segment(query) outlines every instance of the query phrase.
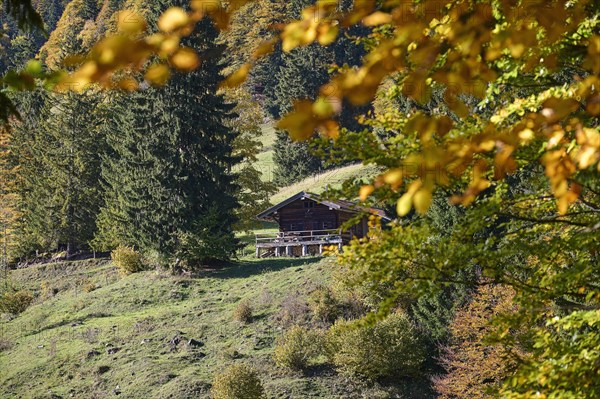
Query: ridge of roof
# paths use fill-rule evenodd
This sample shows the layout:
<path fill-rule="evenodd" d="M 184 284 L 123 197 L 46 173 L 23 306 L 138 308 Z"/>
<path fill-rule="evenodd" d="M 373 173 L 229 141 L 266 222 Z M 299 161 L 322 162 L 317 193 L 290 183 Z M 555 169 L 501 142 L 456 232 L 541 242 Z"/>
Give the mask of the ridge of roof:
<path fill-rule="evenodd" d="M 374 208 L 369 208 L 363 207 L 351 201 L 343 200 L 329 200 L 322 197 L 321 195 L 303 191 L 302 191 L 294 195 L 260 213 L 257 217 L 259 219 L 264 219 L 269 217 L 283 207 L 299 199 L 308 198 L 328 206 L 331 208 L 339 210 L 342 209 L 354 212 L 358 212 L 363 211 L 375 214 L 387 220 L 391 220 L 382 209 Z"/>

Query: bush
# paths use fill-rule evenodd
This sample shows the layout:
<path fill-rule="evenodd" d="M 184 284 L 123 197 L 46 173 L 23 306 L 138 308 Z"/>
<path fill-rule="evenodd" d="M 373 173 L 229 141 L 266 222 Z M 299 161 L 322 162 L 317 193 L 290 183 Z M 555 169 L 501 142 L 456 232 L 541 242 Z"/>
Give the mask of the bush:
<path fill-rule="evenodd" d="M 13 347 L 13 343 L 11 341 L 4 339 L 0 338 L 0 353 L 4 351 L 6 351 L 12 348 Z"/>
<path fill-rule="evenodd" d="M 373 380 L 382 377 L 397 377 L 414 375 L 418 370 L 425 359 L 425 351 L 412 323 L 404 314 L 396 313 L 373 325 L 367 325 L 339 320 L 329 330 L 327 336 L 327 351 L 331 361 L 341 373 Z"/>
<path fill-rule="evenodd" d="M 97 289 L 99 287 L 91 281 L 86 281 L 82 286 L 82 290 L 87 293 L 91 292 Z"/>
<path fill-rule="evenodd" d="M 298 324 L 308 323 L 311 317 L 310 308 L 305 299 L 305 297 L 296 292 L 288 295 L 282 302 L 280 309 L 274 316 L 274 321 L 285 328 Z"/>
<path fill-rule="evenodd" d="M 310 295 L 310 306 L 313 313 L 313 318 L 317 321 L 328 324 L 332 324 L 334 322 L 344 314 L 344 306 L 335 297 L 331 290 L 327 287 L 321 286 L 314 290 Z"/>
<path fill-rule="evenodd" d="M 237 321 L 244 323 L 248 323 L 252 321 L 253 315 L 253 310 L 251 306 L 247 300 L 242 300 L 244 301 L 239 302 L 234 311 L 233 318 Z"/>
<path fill-rule="evenodd" d="M 386 299 L 388 294 L 393 288 L 390 284 L 377 281 L 377 282 L 365 280 L 364 275 L 364 270 L 349 263 L 342 263 L 335 266 L 333 270 L 331 289 L 337 298 L 343 299 L 346 302 L 353 305 L 354 311 L 362 317 L 369 311 L 375 311 L 380 308 L 381 303 Z"/>
<path fill-rule="evenodd" d="M 58 289 L 53 287 L 46 281 L 45 281 L 40 284 L 40 297 L 43 299 L 48 299 L 55 296 L 58 292 Z"/>
<path fill-rule="evenodd" d="M 261 382 L 255 370 L 245 365 L 232 365 L 221 372 L 214 378 L 211 393 L 212 399 L 260 399 L 265 398 L 265 393 Z"/>
<path fill-rule="evenodd" d="M 144 270 L 145 266 L 142 260 L 142 255 L 134 249 L 130 247 L 124 246 L 119 246 L 118 248 L 112 251 L 111 256 L 112 261 L 119 270 L 121 274 L 126 275 L 139 272 Z"/>
<path fill-rule="evenodd" d="M 312 360 L 321 354 L 324 342 L 324 336 L 319 330 L 310 330 L 296 325 L 294 326 L 277 339 L 273 357 L 277 365 L 294 370 L 301 370 L 306 368 Z"/>
<path fill-rule="evenodd" d="M 13 292 L 6 292 L 0 296 L 0 312 L 9 313 L 14 315 L 18 315 L 24 311 L 30 306 L 33 301 L 33 296 L 30 292 L 23 290 L 19 291 Z"/>

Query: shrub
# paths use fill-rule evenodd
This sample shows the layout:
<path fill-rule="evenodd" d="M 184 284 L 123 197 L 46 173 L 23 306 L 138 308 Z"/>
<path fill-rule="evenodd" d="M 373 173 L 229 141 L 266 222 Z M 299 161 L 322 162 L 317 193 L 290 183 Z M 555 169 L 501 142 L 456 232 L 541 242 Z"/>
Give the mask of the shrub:
<path fill-rule="evenodd" d="M 339 320 L 329 330 L 327 336 L 327 351 L 331 361 L 339 372 L 372 380 L 382 377 L 403 376 L 414 375 L 418 370 L 425 359 L 425 351 L 413 325 L 404 314 L 396 313 L 373 325 L 364 325 L 356 321 L 350 322 Z"/>
<path fill-rule="evenodd" d="M 386 298 L 386 294 L 390 289 L 389 285 L 365 281 L 362 269 L 355 267 L 348 263 L 342 263 L 335 266 L 333 270 L 331 289 L 338 298 L 347 298 L 353 301 L 361 304 L 365 311 L 372 311 L 378 309 L 382 301 Z"/>
<path fill-rule="evenodd" d="M 294 326 L 277 339 L 273 357 L 277 365 L 294 370 L 301 370 L 306 368 L 312 360 L 321 354 L 324 342 L 324 336 L 319 330 L 310 330 L 296 325 Z"/>
<path fill-rule="evenodd" d="M 234 320 L 244 323 L 248 323 L 252 321 L 253 314 L 253 310 L 251 306 L 247 300 L 242 300 L 244 301 L 239 302 L 234 311 L 233 316 Z"/>
<path fill-rule="evenodd" d="M 13 343 L 11 341 L 4 339 L 0 338 L 0 353 L 4 351 L 6 351 L 12 348 L 13 347 Z"/>
<path fill-rule="evenodd" d="M 124 246 L 119 246 L 118 248 L 112 251 L 111 256 L 112 261 L 119 270 L 121 274 L 126 275 L 142 271 L 146 268 L 142 260 L 142 255 L 134 249 L 130 247 Z"/>
<path fill-rule="evenodd" d="M 49 282 L 45 281 L 40 284 L 40 297 L 43 299 L 48 299 L 54 296 L 58 293 L 58 289 L 51 286 Z"/>
<path fill-rule="evenodd" d="M 313 313 L 313 317 L 314 319 L 323 323 L 331 324 L 344 314 L 344 306 L 335 297 L 329 288 L 322 286 L 314 290 L 310 295 L 310 306 Z"/>
<path fill-rule="evenodd" d="M 255 370 L 245 365 L 232 365 L 221 372 L 214 378 L 211 393 L 212 399 L 260 399 L 265 398 L 265 393 L 261 382 Z"/>
<path fill-rule="evenodd" d="M 87 293 L 91 292 L 97 289 L 99 287 L 91 281 L 88 281 L 84 283 L 82 287 L 82 290 Z"/>
<path fill-rule="evenodd" d="M 303 324 L 310 321 L 310 308 L 304 297 L 297 293 L 289 294 L 282 302 L 281 307 L 274 317 L 275 322 L 284 327 L 289 327 L 296 324 Z"/>
<path fill-rule="evenodd" d="M 24 311 L 30 306 L 33 301 L 33 296 L 30 292 L 23 290 L 13 292 L 6 292 L 0 296 L 0 311 L 5 313 L 9 313 L 14 315 L 18 315 Z"/>

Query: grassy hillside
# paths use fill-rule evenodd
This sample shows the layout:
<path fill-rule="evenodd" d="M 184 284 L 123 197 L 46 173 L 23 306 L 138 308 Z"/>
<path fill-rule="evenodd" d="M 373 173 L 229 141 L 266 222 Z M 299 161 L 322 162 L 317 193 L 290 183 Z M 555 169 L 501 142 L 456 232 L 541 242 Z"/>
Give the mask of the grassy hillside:
<path fill-rule="evenodd" d="M 339 188 L 343 182 L 349 179 L 375 176 L 377 173 L 377 168 L 372 166 L 365 166 L 361 164 L 354 164 L 330 170 L 314 176 L 309 177 L 299 182 L 286 187 L 281 188 L 272 198 L 271 202 L 275 204 L 301 191 L 307 191 L 319 194 L 323 192 L 328 188 Z"/>
<path fill-rule="evenodd" d="M 262 151 L 258 154 L 256 163 L 257 167 L 262 173 L 261 179 L 264 181 L 273 181 L 273 168 L 274 170 L 273 155 L 274 151 L 273 146 L 276 140 L 276 132 L 274 127 L 270 124 L 264 124 L 262 127 L 262 133 L 260 140 L 263 145 Z"/>
<path fill-rule="evenodd" d="M 327 283 L 333 264 L 317 258 L 293 259 L 247 260 L 235 266 L 196 277 L 176 277 L 153 270 L 121 278 L 109 260 L 96 260 L 40 265 L 10 272 L 14 284 L 37 292 L 36 303 L 12 321 L 5 316 L 0 325 L 0 397 L 5 398 L 160 398 L 207 398 L 213 375 L 227 365 L 244 361 L 257 368 L 270 398 L 365 398 L 388 397 L 387 388 L 350 383 L 335 374 L 331 369 L 321 367 L 302 374 L 277 369 L 271 358 L 274 340 L 290 322 L 289 317 L 307 317 L 306 295 L 318 285 Z M 246 325 L 233 320 L 232 314 L 236 306 L 246 299 L 254 309 L 254 319 Z M 197 346 L 187 344 L 190 339 L 200 341 Z"/>

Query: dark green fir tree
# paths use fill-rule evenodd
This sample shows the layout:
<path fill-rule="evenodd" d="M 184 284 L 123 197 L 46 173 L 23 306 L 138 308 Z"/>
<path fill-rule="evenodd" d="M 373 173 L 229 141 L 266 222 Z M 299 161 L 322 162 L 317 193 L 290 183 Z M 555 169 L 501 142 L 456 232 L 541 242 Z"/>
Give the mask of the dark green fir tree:
<path fill-rule="evenodd" d="M 22 179 L 20 183 L 21 209 L 23 216 L 21 237 L 24 255 L 33 251 L 66 251 L 67 257 L 80 250 L 86 250 L 95 233 L 96 219 L 101 203 L 101 190 L 99 182 L 101 154 L 105 151 L 104 139 L 99 131 L 100 118 L 97 111 L 99 96 L 93 92 L 57 94 L 37 92 L 25 95 L 20 105 L 22 115 L 27 115 L 22 122 L 15 125 L 14 145 Z"/>
<path fill-rule="evenodd" d="M 148 89 L 139 93 L 123 94 L 112 101 L 114 119 L 106 125 L 111 152 L 104 161 L 103 176 L 106 183 L 106 199 L 99 221 L 100 231 L 96 241 L 98 246 L 108 249 L 120 244 L 133 245 L 155 258 L 161 264 L 176 268 L 193 268 L 210 262 L 227 260 L 234 255 L 237 245 L 232 226 L 236 220 L 234 213 L 236 207 L 234 175 L 231 170 L 237 160 L 232 154 L 232 144 L 238 133 L 224 125 L 232 116 L 233 105 L 227 104 L 222 96 L 217 93 L 219 83 L 222 79 L 219 60 L 223 49 L 215 44 L 218 32 L 209 20 L 202 20 L 193 35 L 186 39 L 185 44 L 197 50 L 203 60 L 202 66 L 194 72 L 175 76 L 166 87 L 159 89 Z"/>

